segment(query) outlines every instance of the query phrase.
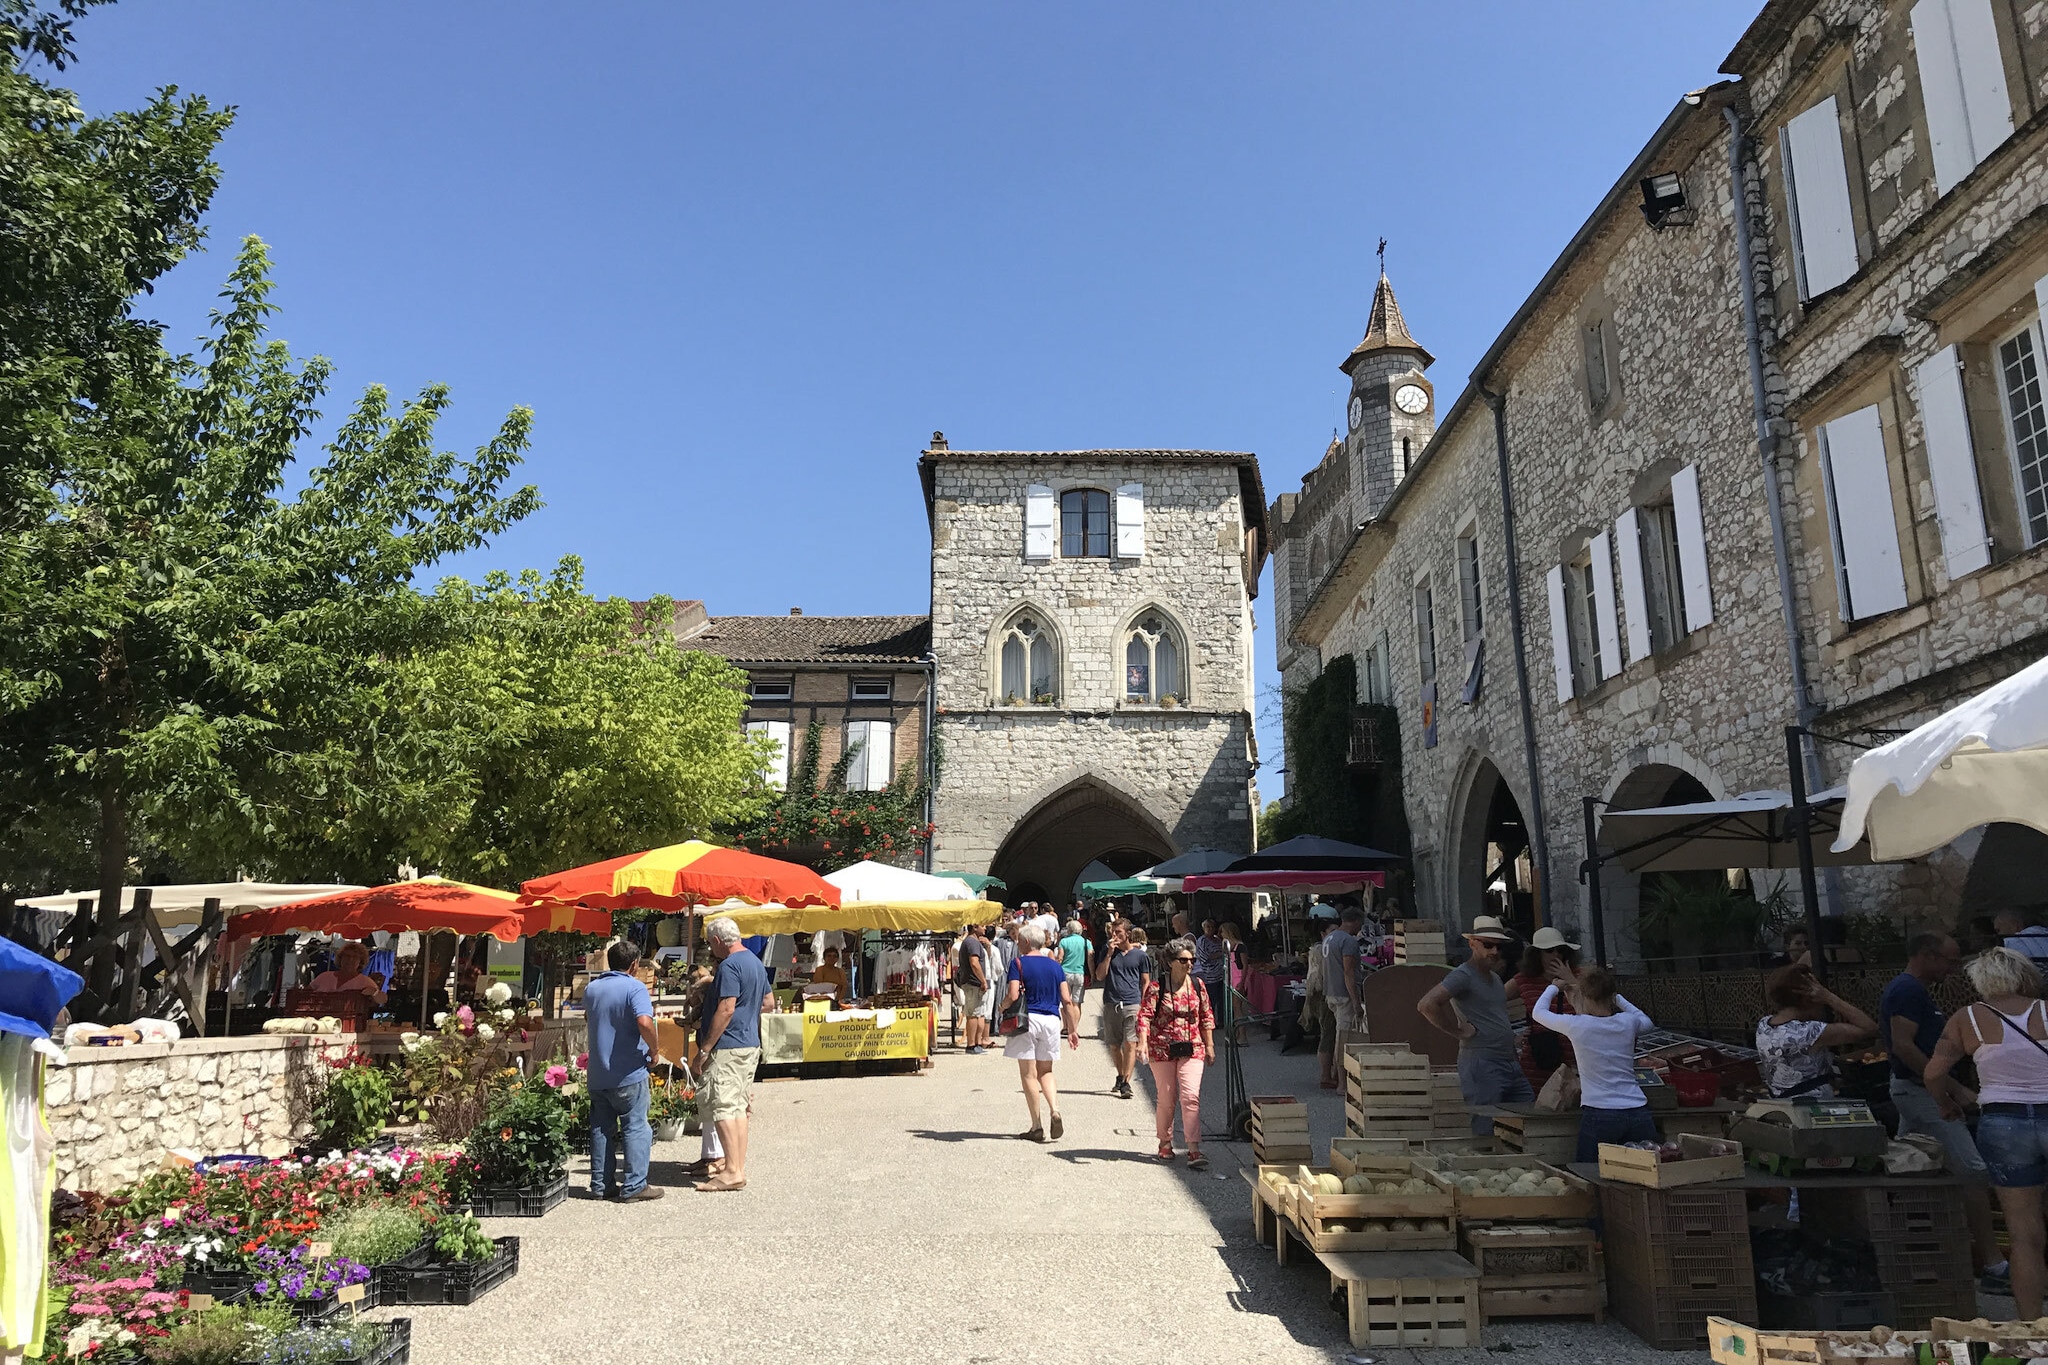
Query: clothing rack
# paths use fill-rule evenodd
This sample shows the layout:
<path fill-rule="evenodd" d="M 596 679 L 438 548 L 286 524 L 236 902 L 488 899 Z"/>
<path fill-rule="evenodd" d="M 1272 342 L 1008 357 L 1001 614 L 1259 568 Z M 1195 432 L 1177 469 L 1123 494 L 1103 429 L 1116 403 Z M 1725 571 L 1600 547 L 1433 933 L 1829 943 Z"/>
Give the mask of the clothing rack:
<path fill-rule="evenodd" d="M 950 949 L 959 936 L 959 931 L 952 932 L 925 930 L 886 930 L 880 930 L 883 946 L 896 948 L 913 947 L 921 943 L 931 946 L 940 965 L 941 979 L 940 999 L 951 1000 L 952 991 L 945 988 L 952 984 L 954 965 L 951 956 Z M 957 1047 L 959 1043 L 961 1024 L 958 1008 L 956 1003 L 949 1011 L 952 1044 Z"/>

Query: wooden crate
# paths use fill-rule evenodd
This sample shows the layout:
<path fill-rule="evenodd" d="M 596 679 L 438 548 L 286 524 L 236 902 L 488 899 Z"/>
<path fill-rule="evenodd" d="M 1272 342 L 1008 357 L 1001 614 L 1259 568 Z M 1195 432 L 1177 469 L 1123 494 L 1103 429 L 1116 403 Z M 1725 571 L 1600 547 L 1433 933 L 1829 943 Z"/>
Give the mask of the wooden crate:
<path fill-rule="evenodd" d="M 1597 1190 L 1586 1181 L 1563 1169 L 1522 1156 L 1451 1156 L 1440 1159 L 1431 1177 L 1449 1188 L 1456 1198 L 1459 1219 L 1494 1222 L 1576 1222 L 1595 1218 L 1599 1205 Z M 1463 1173 L 1483 1173 L 1513 1167 L 1537 1166 L 1546 1177 L 1561 1177 L 1569 1188 L 1565 1194 L 1521 1197 L 1466 1193 L 1454 1185 L 1450 1178 Z"/>
<path fill-rule="evenodd" d="M 1480 1272 L 1481 1313 L 1485 1319 L 1536 1316 L 1589 1316 L 1600 1322 L 1606 1306 L 1606 1281 L 1598 1239 L 1590 1228 L 1535 1224 L 1461 1225 L 1461 1252 Z"/>
<path fill-rule="evenodd" d="M 1252 1096 L 1248 1102 L 1254 1118 L 1268 1122 L 1298 1120 L 1305 1129 L 1308 1119 L 1308 1105 L 1293 1095 L 1281 1096 Z"/>
<path fill-rule="evenodd" d="M 1315 1251 L 1450 1250 L 1456 1247 L 1455 1200 L 1439 1189 L 1425 1195 L 1308 1194 L 1296 1185 L 1288 1187 L 1286 1212 L 1301 1241 Z M 1352 1174 L 1378 1179 L 1428 1178 L 1426 1169 L 1407 1156 L 1360 1155 L 1352 1159 Z M 1355 1224 L 1369 1220 L 1427 1220 L 1441 1225 L 1432 1229 L 1408 1231 L 1370 1231 L 1332 1228 L 1333 1223 Z"/>
<path fill-rule="evenodd" d="M 1496 1114 L 1492 1119 L 1493 1135 L 1503 1150 L 1517 1152 L 1536 1160 L 1554 1164 L 1570 1162 L 1576 1155 L 1579 1120 L 1577 1115 L 1532 1113 L 1528 1114 Z"/>
<path fill-rule="evenodd" d="M 1362 1111 L 1347 1103 L 1345 1136 L 1376 1138 L 1398 1138 L 1424 1142 L 1436 1133 L 1434 1121 L 1430 1116 L 1392 1116 Z"/>
<path fill-rule="evenodd" d="M 1712 1140 L 1684 1134 L 1678 1140 L 1686 1156 L 1675 1162 L 1659 1162 L 1656 1152 L 1605 1143 L 1599 1145 L 1599 1172 L 1602 1178 L 1660 1189 L 1743 1178 L 1744 1168 L 1741 1145 L 1728 1140 Z M 1733 1148 L 1732 1153 L 1719 1149 Z"/>
<path fill-rule="evenodd" d="M 1343 1048 L 1344 1067 L 1347 1077 L 1356 1079 L 1369 1075 L 1388 1078 L 1400 1074 L 1414 1074 L 1427 1078 L 1431 1072 L 1428 1055 L 1415 1052 L 1405 1044 L 1351 1043 Z"/>
<path fill-rule="evenodd" d="M 1330 1166 L 1334 1173 L 1346 1176 L 1355 1173 L 1354 1160 L 1360 1156 L 1408 1156 L 1429 1168 L 1447 1156 L 1498 1155 L 1498 1149 L 1493 1139 L 1473 1136 L 1465 1132 L 1453 1137 L 1369 1137 L 1347 1136 L 1332 1139 L 1329 1148 Z"/>
<path fill-rule="evenodd" d="M 1849 1362 L 1866 1365 L 1881 1357 L 1854 1354 L 1843 1348 L 1855 1343 L 1872 1341 L 1867 1332 L 1836 1331 L 1823 1334 L 1764 1331 L 1726 1318 L 1711 1316 L 1707 1317 L 1709 1355 L 1720 1365 L 1845 1365 Z M 1944 1320 L 1936 1319 L 1936 1332 L 1898 1331 L 1891 1340 L 1914 1344 L 1931 1340 L 1957 1340 L 1969 1338 L 1945 1336 L 1938 1328 Z M 1911 1356 L 1896 1358 L 1909 1362 Z"/>
<path fill-rule="evenodd" d="M 1481 1343 L 1478 1283 L 1476 1268 L 1452 1251 L 1409 1253 L 1333 1253 L 1319 1257 L 1328 1271 L 1333 1294 L 1341 1290 L 1346 1295 L 1349 1338 L 1353 1347 L 1477 1348 Z"/>
<path fill-rule="evenodd" d="M 1284 1188 L 1277 1188 L 1267 1183 L 1264 1178 L 1269 1171 L 1288 1176 L 1296 1169 L 1295 1165 L 1279 1163 L 1258 1165 L 1253 1172 L 1251 1202 L 1252 1221 L 1255 1240 L 1261 1245 L 1272 1245 L 1275 1240 L 1276 1225 L 1284 1216 Z"/>

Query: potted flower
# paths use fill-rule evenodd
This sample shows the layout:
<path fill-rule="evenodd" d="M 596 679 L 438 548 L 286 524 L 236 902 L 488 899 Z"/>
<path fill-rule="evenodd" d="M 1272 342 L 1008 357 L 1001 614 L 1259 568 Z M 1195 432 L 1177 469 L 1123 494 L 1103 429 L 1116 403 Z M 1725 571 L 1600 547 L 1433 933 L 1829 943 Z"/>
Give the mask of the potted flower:
<path fill-rule="evenodd" d="M 1175 694 L 1165 694 L 1160 697 L 1159 702 L 1160 706 L 1165 709 L 1174 709 L 1180 704 L 1180 700 Z"/>
<path fill-rule="evenodd" d="M 330 1255 L 316 1260 L 311 1258 L 309 1244 L 302 1243 L 285 1252 L 266 1245 L 255 1252 L 256 1279 L 251 1289 L 256 1298 L 280 1300 L 301 1317 L 326 1317 L 340 1309 L 339 1291 L 352 1285 L 366 1285 L 373 1275 L 369 1266 L 346 1256 Z"/>
<path fill-rule="evenodd" d="M 547 1084 L 544 1077 L 516 1083 L 500 1091 L 468 1139 L 465 1152 L 475 1167 L 477 1186 L 471 1201 L 471 1210 L 487 1216 L 540 1216 L 566 1196 L 570 1109 L 556 1087 Z"/>
<path fill-rule="evenodd" d="M 696 1127 L 697 1107 L 695 1086 L 685 1080 L 657 1077 L 652 1080 L 649 1120 L 654 1127 L 656 1140 L 675 1141 Z"/>

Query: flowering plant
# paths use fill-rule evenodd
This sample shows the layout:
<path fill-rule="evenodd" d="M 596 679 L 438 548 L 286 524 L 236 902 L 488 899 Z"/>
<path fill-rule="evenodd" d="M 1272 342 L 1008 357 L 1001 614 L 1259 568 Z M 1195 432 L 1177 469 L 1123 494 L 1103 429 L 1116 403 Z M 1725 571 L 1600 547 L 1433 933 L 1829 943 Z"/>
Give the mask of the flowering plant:
<path fill-rule="evenodd" d="M 181 1290 L 161 1288 L 155 1276 L 147 1273 L 71 1283 L 61 1317 L 53 1317 L 49 1339 L 62 1350 L 51 1354 L 63 1359 L 106 1359 L 130 1353 L 126 1350 L 141 1341 L 166 1335 L 188 1309 L 187 1295 Z"/>
<path fill-rule="evenodd" d="M 467 1134 L 483 1116 L 509 1057 L 504 1042 L 492 1026 L 478 1023 L 473 1009 L 465 1004 L 452 1015 L 437 1015 L 437 1031 L 414 1042 L 401 1056 L 402 1078 L 397 1095 L 398 1111 L 409 1120 L 426 1122 L 439 1137 L 454 1139 Z"/>
<path fill-rule="evenodd" d="M 653 1124 L 689 1121 L 697 1116 L 697 1093 L 694 1085 L 680 1080 L 656 1077 L 651 1082 L 649 1122 Z"/>
<path fill-rule="evenodd" d="M 255 1267 L 258 1277 L 252 1289 L 260 1297 L 277 1297 L 294 1302 L 311 1302 L 326 1299 L 343 1287 L 368 1281 L 372 1275 L 369 1267 L 350 1258 L 336 1255 L 308 1264 L 307 1247 L 301 1243 L 285 1253 L 266 1246 L 256 1254 Z"/>
<path fill-rule="evenodd" d="M 508 1188 L 530 1189 L 548 1185 L 561 1173 L 570 1149 L 571 1100 L 541 1079 L 530 1079 L 502 1091 L 470 1136 L 466 1148 L 479 1183 Z"/>

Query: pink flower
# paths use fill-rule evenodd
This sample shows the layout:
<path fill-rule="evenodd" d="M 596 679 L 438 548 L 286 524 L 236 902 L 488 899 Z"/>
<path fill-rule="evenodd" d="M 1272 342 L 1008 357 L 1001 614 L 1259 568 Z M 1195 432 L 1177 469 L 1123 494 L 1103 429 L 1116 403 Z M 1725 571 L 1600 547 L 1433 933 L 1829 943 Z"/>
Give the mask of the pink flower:
<path fill-rule="evenodd" d="M 74 1315 L 91 1316 L 111 1316 L 112 1310 L 105 1304 L 72 1301 L 68 1306 L 68 1311 Z"/>
<path fill-rule="evenodd" d="M 577 1055 L 575 1063 L 579 1070 L 588 1070 L 588 1058 L 589 1054 L 586 1052 Z"/>
<path fill-rule="evenodd" d="M 463 1005 L 456 1011 L 456 1016 L 463 1026 L 467 1027 L 474 1022 L 474 1014 L 472 1008 L 467 1005 Z"/>
<path fill-rule="evenodd" d="M 567 1082 L 567 1067 L 557 1064 L 548 1066 L 544 1073 L 544 1081 L 550 1088 L 560 1088 Z"/>

